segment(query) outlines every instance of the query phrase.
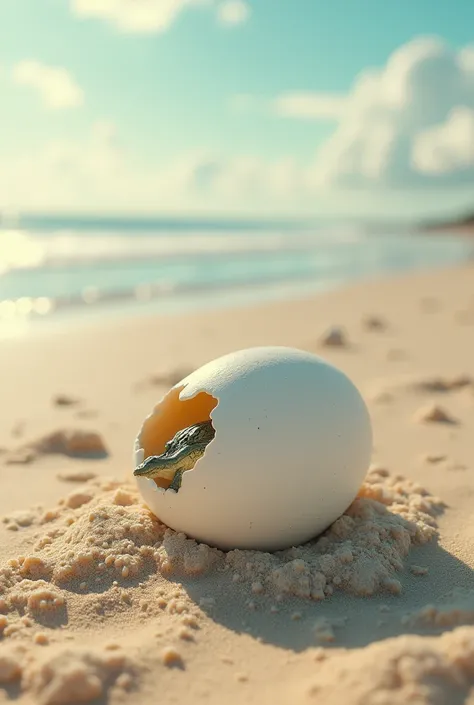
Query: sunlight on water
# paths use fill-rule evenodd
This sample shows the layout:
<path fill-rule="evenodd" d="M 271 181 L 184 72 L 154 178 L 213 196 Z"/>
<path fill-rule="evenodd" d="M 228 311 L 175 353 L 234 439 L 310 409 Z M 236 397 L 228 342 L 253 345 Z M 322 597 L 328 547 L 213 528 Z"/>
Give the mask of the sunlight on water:
<path fill-rule="evenodd" d="M 0 232 L 0 275 L 12 269 L 22 269 L 39 267 L 43 263 L 44 257 L 44 250 L 41 244 L 30 237 L 26 234 L 20 231 L 13 230 Z"/>
<path fill-rule="evenodd" d="M 15 300 L 6 300 L 0 301 L 0 321 L 12 321 L 26 318 L 33 314 L 41 316 L 51 313 L 54 307 L 54 303 L 46 297 L 41 297 L 34 299 L 27 297 L 22 297 Z"/>
<path fill-rule="evenodd" d="M 201 223 L 189 223 L 185 229 L 169 223 L 150 223 L 145 233 L 136 223 L 117 225 L 117 230 L 101 229 L 96 222 L 88 229 L 78 220 L 76 231 L 70 223 L 57 229 L 46 227 L 25 229 L 21 222 L 18 228 L 0 229 L 0 326 L 15 334 L 29 321 L 61 317 L 83 313 L 89 316 L 98 308 L 104 313 L 116 309 L 144 310 L 152 305 L 160 309 L 173 309 L 176 301 L 182 309 L 189 308 L 190 299 L 203 302 L 211 299 L 216 307 L 224 300 L 237 301 L 241 292 L 249 291 L 246 300 L 257 302 L 263 298 L 264 290 L 277 298 L 285 286 L 303 287 L 306 293 L 330 287 L 333 282 L 347 282 L 373 275 L 464 261 L 473 252 L 469 244 L 452 236 L 429 238 L 405 232 L 375 234 L 358 225 L 322 223 L 302 228 L 257 229 L 225 230 L 221 227 L 206 231 Z"/>

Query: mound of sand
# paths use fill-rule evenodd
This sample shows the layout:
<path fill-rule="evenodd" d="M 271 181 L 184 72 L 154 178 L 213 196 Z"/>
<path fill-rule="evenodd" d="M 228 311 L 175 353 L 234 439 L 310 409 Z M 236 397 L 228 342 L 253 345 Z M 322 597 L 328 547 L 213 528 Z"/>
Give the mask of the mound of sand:
<path fill-rule="evenodd" d="M 441 705 L 459 703 L 471 703 L 474 692 L 474 628 L 465 627 L 437 638 L 403 636 L 372 645 L 355 653 L 348 651 L 331 655 L 325 652 L 319 655 L 323 662 L 318 663 L 318 675 L 303 686 L 300 702 L 306 704 L 323 702 L 327 705 L 339 705 L 344 702 L 353 705 L 405 705 L 410 702 L 419 705 Z"/>
<path fill-rule="evenodd" d="M 97 593 L 100 600 L 108 602 L 118 586 L 131 587 L 138 583 L 163 584 L 180 579 L 212 574 L 223 591 L 233 586 L 248 595 L 265 593 L 280 601 L 291 595 L 320 601 L 339 589 L 357 595 L 371 595 L 382 590 L 398 593 L 403 589 L 396 577 L 412 545 L 426 542 L 436 534 L 436 516 L 442 503 L 413 483 L 399 476 L 392 477 L 385 469 L 374 467 L 370 472 L 356 499 L 344 514 L 319 538 L 307 544 L 272 554 L 255 551 L 234 550 L 226 553 L 190 539 L 165 527 L 142 503 L 134 487 L 125 487 L 112 481 L 101 484 L 94 479 L 62 499 L 57 508 L 43 513 L 39 510 L 11 514 L 3 519 L 7 527 L 18 531 L 34 524 L 38 529 L 33 552 L 28 555 L 14 555 L 0 570 L 1 610 L 7 614 L 6 635 L 21 627 L 20 617 L 25 614 L 35 622 L 39 613 L 57 612 L 56 619 L 67 606 L 68 595 Z"/>

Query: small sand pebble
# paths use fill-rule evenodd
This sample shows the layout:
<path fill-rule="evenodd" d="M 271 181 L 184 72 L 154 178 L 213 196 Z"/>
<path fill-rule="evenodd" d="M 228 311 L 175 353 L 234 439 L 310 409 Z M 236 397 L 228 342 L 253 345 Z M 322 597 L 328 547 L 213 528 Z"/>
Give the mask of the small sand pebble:
<path fill-rule="evenodd" d="M 181 655 L 175 648 L 170 646 L 163 649 L 161 653 L 161 657 L 162 661 L 165 666 L 170 667 L 179 666 L 183 664 L 183 660 Z"/>
<path fill-rule="evenodd" d="M 120 649 L 121 648 L 119 643 L 114 641 L 110 642 L 107 642 L 104 646 L 105 649 L 109 651 L 115 651 Z"/>
<path fill-rule="evenodd" d="M 54 396 L 52 401 L 55 406 L 67 407 L 76 405 L 80 403 L 80 399 L 64 394 L 59 394 Z"/>
<path fill-rule="evenodd" d="M 133 684 L 133 680 L 130 674 L 126 673 L 120 673 L 115 682 L 116 686 L 124 690 L 129 690 Z"/>
<path fill-rule="evenodd" d="M 423 460 L 428 463 L 431 464 L 437 464 L 446 460 L 447 456 L 443 454 L 427 454 L 423 456 Z"/>
<path fill-rule="evenodd" d="M 369 467 L 369 471 L 370 473 L 374 473 L 380 476 L 385 478 L 389 476 L 389 470 L 382 465 L 380 465 L 377 463 L 372 463 Z"/>
<path fill-rule="evenodd" d="M 187 641 L 192 641 L 194 640 L 194 636 L 190 630 L 185 627 L 183 627 L 178 631 L 178 635 L 180 639 Z"/>
<path fill-rule="evenodd" d="M 383 581 L 383 585 L 386 590 L 391 593 L 397 595 L 401 594 L 402 590 L 402 586 L 399 580 L 392 578 L 387 578 Z"/>
<path fill-rule="evenodd" d="M 28 527 L 34 524 L 37 519 L 37 515 L 34 511 L 26 510 L 18 510 L 4 517 L 3 520 L 6 523 L 12 522 L 23 528 Z"/>
<path fill-rule="evenodd" d="M 413 575 L 417 576 L 421 576 L 425 575 L 429 572 L 427 567 L 420 566 L 416 565 L 411 565 L 410 567 L 410 571 Z"/>
<path fill-rule="evenodd" d="M 15 451 L 10 455 L 8 455 L 5 462 L 9 465 L 24 465 L 29 464 L 35 460 L 37 456 L 33 450 L 18 450 L 20 451 Z"/>
<path fill-rule="evenodd" d="M 372 315 L 364 317 L 362 322 L 364 327 L 368 330 L 375 331 L 381 331 L 387 329 L 387 323 L 380 317 Z"/>
<path fill-rule="evenodd" d="M 78 492 L 73 492 L 66 498 L 65 502 L 65 506 L 72 509 L 77 509 L 88 503 L 92 500 L 93 496 L 90 492 L 84 491 L 76 491 Z"/>
<path fill-rule="evenodd" d="M 194 615 L 188 614 L 184 614 L 181 619 L 182 624 L 183 624 L 190 627 L 194 629 L 198 629 L 199 627 L 198 619 Z"/>
<path fill-rule="evenodd" d="M 34 635 L 33 639 L 34 643 L 40 645 L 45 645 L 49 644 L 49 639 L 48 635 L 44 632 L 38 632 Z"/>
<path fill-rule="evenodd" d="M 466 388 L 474 385 L 474 380 L 468 374 L 460 374 L 450 378 L 437 376 L 420 380 L 411 385 L 414 390 L 419 392 L 436 393 L 443 393 Z"/>
<path fill-rule="evenodd" d="M 343 328 L 335 326 L 326 331 L 323 335 L 320 340 L 320 345 L 328 347 L 348 347 L 348 342 L 346 334 Z"/>
<path fill-rule="evenodd" d="M 415 414 L 414 418 L 417 423 L 446 423 L 450 424 L 455 423 L 454 418 L 442 407 L 436 404 L 430 404 L 419 409 Z"/>
<path fill-rule="evenodd" d="M 325 649 L 323 647 L 319 646 L 314 649 L 313 653 L 313 657 L 316 662 L 320 662 L 325 660 L 329 657 L 328 656 Z"/>

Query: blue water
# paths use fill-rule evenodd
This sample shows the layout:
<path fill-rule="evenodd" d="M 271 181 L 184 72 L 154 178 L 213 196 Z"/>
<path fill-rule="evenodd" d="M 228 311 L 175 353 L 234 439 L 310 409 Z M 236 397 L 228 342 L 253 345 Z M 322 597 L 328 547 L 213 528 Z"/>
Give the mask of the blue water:
<path fill-rule="evenodd" d="M 0 321 L 26 320 L 100 313 L 113 310 L 133 312 L 156 310 L 164 312 L 200 306 L 220 306 L 243 301 L 249 303 L 265 299 L 295 295 L 330 288 L 356 279 L 385 273 L 457 263 L 473 255 L 471 243 L 448 235 L 425 236 L 408 232 L 375 232 L 358 224 L 275 222 L 153 220 L 25 218 L 0 226 Z"/>

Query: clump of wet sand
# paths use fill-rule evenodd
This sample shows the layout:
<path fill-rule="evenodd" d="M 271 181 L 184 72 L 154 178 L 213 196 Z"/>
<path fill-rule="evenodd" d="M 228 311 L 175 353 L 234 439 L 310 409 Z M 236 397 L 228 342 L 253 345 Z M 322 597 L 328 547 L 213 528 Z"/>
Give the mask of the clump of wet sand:
<path fill-rule="evenodd" d="M 72 407 L 81 404 L 81 399 L 77 397 L 71 395 L 65 394 L 58 394 L 53 397 L 52 402 L 54 406 L 61 407 Z"/>
<path fill-rule="evenodd" d="M 347 334 L 344 328 L 337 326 L 333 326 L 324 332 L 320 338 L 319 343 L 322 347 L 337 348 L 345 348 L 349 347 L 349 342 Z"/>
<path fill-rule="evenodd" d="M 63 705 L 93 701 L 113 692 L 126 692 L 133 683 L 133 678 L 137 669 L 130 658 L 122 651 L 92 648 L 66 647 L 58 647 L 33 655 L 32 650 L 20 645 L 13 645 L 0 650 L 0 686 L 6 686 L 21 682 L 21 689 L 30 694 L 39 705 Z"/>
<path fill-rule="evenodd" d="M 100 433 L 94 431 L 79 429 L 59 429 L 8 452 L 5 460 L 6 464 L 17 464 L 21 465 L 30 464 L 42 455 L 60 454 L 75 458 L 91 458 L 95 459 L 106 458 L 109 454 L 106 444 Z"/>
<path fill-rule="evenodd" d="M 457 421 L 447 409 L 437 404 L 432 403 L 424 406 L 417 410 L 414 416 L 414 420 L 418 423 L 440 423 L 454 425 L 458 423 Z"/>
<path fill-rule="evenodd" d="M 51 454 L 59 453 L 74 457 L 104 457 L 109 454 L 104 441 L 98 432 L 78 429 L 60 429 L 44 436 L 28 445 L 38 453 Z"/>
<path fill-rule="evenodd" d="M 469 375 L 465 373 L 461 373 L 448 376 L 436 374 L 424 376 L 406 375 L 394 376 L 384 379 L 380 379 L 373 383 L 372 392 L 372 396 L 376 396 L 382 394 L 395 395 L 406 392 L 419 395 L 448 395 L 464 391 L 465 390 L 474 389 L 474 379 Z"/>

